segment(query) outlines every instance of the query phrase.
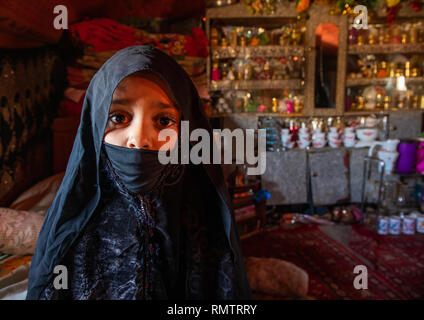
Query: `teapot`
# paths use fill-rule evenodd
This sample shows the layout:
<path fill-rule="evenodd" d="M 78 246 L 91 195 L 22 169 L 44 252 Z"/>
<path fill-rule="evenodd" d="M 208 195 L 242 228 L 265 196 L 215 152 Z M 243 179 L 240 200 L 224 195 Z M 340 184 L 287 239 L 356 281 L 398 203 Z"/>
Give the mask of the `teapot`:
<path fill-rule="evenodd" d="M 377 127 L 380 122 L 380 120 L 373 115 L 372 115 L 370 116 L 369 116 L 364 119 L 364 123 L 366 127 Z"/>
<path fill-rule="evenodd" d="M 386 141 L 375 141 L 371 146 L 369 150 L 368 156 L 372 158 L 375 148 L 378 146 L 382 146 L 381 150 L 377 154 L 379 159 L 384 161 L 385 165 L 385 173 L 390 174 L 393 170 L 399 154 L 397 151 L 398 144 L 401 142 L 397 139 L 391 139 Z"/>

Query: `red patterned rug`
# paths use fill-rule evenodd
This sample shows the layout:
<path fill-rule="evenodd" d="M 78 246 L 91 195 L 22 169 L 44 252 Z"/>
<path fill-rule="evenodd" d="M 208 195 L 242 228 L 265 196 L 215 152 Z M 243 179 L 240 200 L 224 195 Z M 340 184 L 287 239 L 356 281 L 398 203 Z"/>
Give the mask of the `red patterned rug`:
<path fill-rule="evenodd" d="M 365 264 L 359 258 L 342 245 L 321 231 L 317 225 L 301 226 L 294 229 L 278 229 L 270 231 L 265 234 L 246 239 L 242 242 L 243 254 L 247 256 L 278 258 L 293 263 L 307 272 L 309 276 L 309 289 L 308 296 L 321 300 L 338 299 L 353 299 L 358 300 L 381 299 L 406 299 L 407 297 L 386 279 L 371 269 L 368 269 L 368 290 L 356 290 L 353 285 L 354 278 L 358 275 L 353 273 L 355 266 Z"/>
<path fill-rule="evenodd" d="M 424 299 L 424 235 L 422 234 L 393 236 L 389 235 L 378 235 L 376 232 L 366 229 L 364 225 L 355 225 L 349 243 L 350 248 L 352 249 L 370 262 L 375 270 L 382 275 L 409 299 Z"/>

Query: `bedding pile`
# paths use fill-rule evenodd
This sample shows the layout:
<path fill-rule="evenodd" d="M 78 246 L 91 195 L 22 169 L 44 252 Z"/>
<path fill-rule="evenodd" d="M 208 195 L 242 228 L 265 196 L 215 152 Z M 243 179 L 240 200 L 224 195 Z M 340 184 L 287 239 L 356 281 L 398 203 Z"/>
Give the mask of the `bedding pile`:
<path fill-rule="evenodd" d="M 39 232 L 43 223 L 45 214 L 50 206 L 60 185 L 64 175 L 64 172 L 52 176 L 38 183 L 23 193 L 13 202 L 9 208 L 0 208 L 0 299 L 15 300 L 25 299 L 26 295 L 28 274 L 32 258 Z"/>
<path fill-rule="evenodd" d="M 67 66 L 67 78 L 70 86 L 65 92 L 65 98 L 61 103 L 60 114 L 64 116 L 80 116 L 86 90 L 90 81 L 99 68 L 116 52 L 126 47 L 136 45 L 149 45 L 163 51 L 174 58 L 190 76 L 197 88 L 201 97 L 208 99 L 208 95 L 206 75 L 206 58 L 208 54 L 207 47 L 208 43 L 204 31 L 199 28 L 191 29 L 192 35 L 174 34 L 156 34 L 128 26 L 111 19 L 99 18 L 72 24 L 69 29 L 72 41 L 82 52 L 82 56 L 78 57 L 73 64 Z"/>

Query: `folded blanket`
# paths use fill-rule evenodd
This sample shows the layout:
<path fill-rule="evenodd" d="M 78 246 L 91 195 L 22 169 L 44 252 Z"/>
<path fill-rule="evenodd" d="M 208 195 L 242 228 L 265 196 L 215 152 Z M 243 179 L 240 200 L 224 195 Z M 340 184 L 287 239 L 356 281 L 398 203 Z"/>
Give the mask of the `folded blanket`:
<path fill-rule="evenodd" d="M 203 30 L 199 28 L 192 28 L 192 35 L 174 34 L 154 34 L 122 24 L 113 19 L 99 18 L 72 24 L 69 29 L 74 42 L 82 47 L 83 55 L 77 58 L 73 64 L 67 66 L 67 78 L 70 88 L 67 90 L 74 88 L 85 90 L 96 72 L 105 62 L 119 50 L 129 46 L 138 45 L 150 45 L 174 57 L 192 79 L 201 97 L 205 99 L 209 99 L 206 74 L 206 62 L 208 41 Z M 64 99 L 60 104 L 59 115 L 64 116 L 79 116 L 82 110 L 83 96 L 80 100 L 70 99 Z"/>
<path fill-rule="evenodd" d="M 65 173 L 63 172 L 47 178 L 33 186 L 22 194 L 11 204 L 10 208 L 0 208 L 0 252 L 4 254 L 19 255 L 33 254 L 40 230 L 44 220 L 44 216 L 47 210 L 50 206 L 53 200 Z"/>
<path fill-rule="evenodd" d="M 0 300 L 24 300 L 26 299 L 28 284 L 28 279 L 25 279 L 21 281 L 0 289 Z"/>
<path fill-rule="evenodd" d="M 0 252 L 15 255 L 20 255 L 31 254 L 34 252 L 38 236 L 39 233 L 44 220 L 43 216 L 34 212 L 14 210 L 7 208 L 0 208 Z"/>
<path fill-rule="evenodd" d="M 112 19 L 102 18 L 98 18 L 73 24 L 69 28 L 71 35 L 75 41 L 84 47 L 84 51 L 96 53 L 108 51 L 117 51 L 126 47 L 136 45 L 149 45 L 163 51 L 172 56 L 188 56 L 207 57 L 208 53 L 207 48 L 208 42 L 205 34 L 203 30 L 199 28 L 192 28 L 192 35 L 172 34 L 154 34 L 124 25 Z"/>

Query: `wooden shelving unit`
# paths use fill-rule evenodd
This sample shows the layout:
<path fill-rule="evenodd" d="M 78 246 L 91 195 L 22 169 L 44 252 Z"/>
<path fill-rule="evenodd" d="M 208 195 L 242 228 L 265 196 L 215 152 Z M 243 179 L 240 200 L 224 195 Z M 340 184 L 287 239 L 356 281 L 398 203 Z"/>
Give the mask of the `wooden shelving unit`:
<path fill-rule="evenodd" d="M 424 43 L 407 43 L 405 44 L 390 44 L 356 45 L 352 45 L 348 46 L 348 54 L 382 54 L 405 53 L 424 53 Z"/>
<path fill-rule="evenodd" d="M 254 90 L 277 89 L 282 89 L 288 87 L 296 89 L 300 89 L 304 82 L 300 79 L 289 79 L 287 80 L 228 80 L 210 81 L 210 90 Z"/>
<path fill-rule="evenodd" d="M 378 85 L 383 86 L 390 82 L 391 81 L 396 81 L 396 78 L 357 78 L 355 79 L 347 79 L 346 84 L 347 87 L 361 86 Z M 424 84 L 424 77 L 406 77 L 405 80 L 406 84 Z"/>
<path fill-rule="evenodd" d="M 285 46 L 269 45 L 259 46 L 261 45 L 253 47 L 239 46 L 231 47 L 233 46 L 221 47 L 211 47 L 211 55 L 213 59 L 241 58 L 247 57 L 270 57 L 293 56 L 304 56 L 304 46 Z"/>
<path fill-rule="evenodd" d="M 297 100 L 302 103 L 305 89 L 305 58 L 306 50 L 303 44 L 303 40 L 297 43 L 291 41 L 287 44 L 278 45 L 279 41 L 274 40 L 267 45 L 245 46 L 238 41 L 238 45 L 230 45 L 235 41 L 229 42 L 227 46 L 215 45 L 209 47 L 210 56 L 208 60 L 207 69 L 208 86 L 210 91 L 215 93 L 236 90 L 250 91 L 252 102 L 256 98 L 271 95 L 280 100 L 283 96 L 283 90 L 288 89 L 301 99 Z M 274 14 L 260 14 L 250 15 L 244 2 L 232 5 L 208 9 L 206 13 L 206 32 L 209 39 L 212 28 L 221 28 L 226 26 L 264 28 L 268 30 L 275 30 L 288 23 L 299 25 L 297 18 L 296 5 L 290 2 L 287 6 L 278 6 Z M 296 72 L 292 71 L 293 62 L 288 66 L 281 67 L 278 75 L 270 76 L 270 80 L 257 80 L 262 76 L 249 80 L 230 80 L 226 79 L 216 80 L 211 80 L 211 66 L 215 63 L 227 63 L 231 66 L 235 59 L 243 59 L 252 60 L 259 58 L 267 60 L 269 64 L 279 61 L 272 59 L 281 57 L 289 59 L 293 56 Z M 272 112 L 272 116 L 295 116 L 291 114 Z M 303 32 L 306 29 L 302 29 L 302 38 L 305 36 Z M 247 115 L 256 116 L 256 112 Z M 219 117 L 215 113 L 213 117 Z"/>
<path fill-rule="evenodd" d="M 213 118 L 217 117 L 221 118 L 226 117 L 230 117 L 234 115 L 246 116 L 259 117 L 264 117 L 262 116 L 269 117 L 285 117 L 290 118 L 305 117 L 305 115 L 301 113 L 279 113 L 265 112 L 261 113 L 255 112 L 240 112 L 236 113 L 216 113 L 211 115 L 210 117 Z"/>
<path fill-rule="evenodd" d="M 400 44 L 378 44 L 348 45 L 348 30 L 350 26 L 347 15 L 329 15 L 329 8 L 322 5 L 311 4 L 308 12 L 310 17 L 306 23 L 306 30 L 301 45 L 230 46 L 216 46 L 210 47 L 210 59 L 208 59 L 208 85 L 211 91 L 244 90 L 250 91 L 261 90 L 282 90 L 286 88 L 292 88 L 296 90 L 303 90 L 304 100 L 304 106 L 302 114 L 258 113 L 242 113 L 252 117 L 265 115 L 270 116 L 284 117 L 343 116 L 365 115 L 398 112 L 395 110 L 369 110 L 345 111 L 345 102 L 346 88 L 357 88 L 372 85 L 385 86 L 390 78 L 347 78 L 347 60 L 349 55 L 359 55 L 366 54 L 387 55 L 395 53 L 402 54 L 424 54 L 424 42 Z M 265 80 L 228 80 L 210 81 L 211 60 L 232 59 L 248 57 L 267 57 L 271 58 L 281 56 L 298 56 L 305 60 L 305 79 Z M 335 102 L 335 108 L 315 108 L 315 66 L 317 53 L 315 29 L 323 22 L 337 24 L 339 33 L 339 46 L 337 58 L 337 80 Z M 296 6 L 293 2 L 283 6 L 277 6 L 273 14 L 264 13 L 251 15 L 248 11 L 245 3 L 241 2 L 233 5 L 208 9 L 206 15 L 206 30 L 209 38 L 211 26 L 218 21 L 218 26 L 234 25 L 259 26 L 271 26 L 276 27 L 297 18 Z M 424 18 L 424 12 L 415 12 L 407 5 L 398 13 L 399 23 L 410 18 L 417 20 Z M 417 85 L 424 85 L 424 75 L 419 73 L 419 77 L 406 77 L 406 84 Z M 384 16 L 375 18 L 384 22 Z M 214 117 L 227 116 L 214 114 Z"/>

